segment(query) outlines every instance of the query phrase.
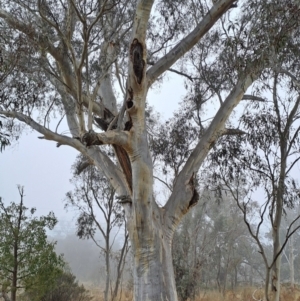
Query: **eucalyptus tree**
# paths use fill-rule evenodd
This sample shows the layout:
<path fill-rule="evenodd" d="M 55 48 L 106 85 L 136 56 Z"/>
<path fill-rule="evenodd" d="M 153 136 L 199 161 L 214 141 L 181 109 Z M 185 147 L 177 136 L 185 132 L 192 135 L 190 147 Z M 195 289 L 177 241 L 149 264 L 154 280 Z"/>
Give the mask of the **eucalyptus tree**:
<path fill-rule="evenodd" d="M 282 263 L 281 276 L 283 279 L 283 281 L 289 281 L 291 289 L 295 289 L 295 283 L 299 280 L 294 279 L 299 279 L 299 275 L 298 270 L 299 267 L 297 258 L 299 255 L 298 249 L 299 241 L 299 231 L 296 231 L 290 238 L 287 245 L 283 250 L 282 259 Z M 285 209 L 285 214 L 284 218 L 282 222 L 281 237 L 285 234 L 284 232 L 295 219 L 299 214 L 299 203 L 298 206 L 294 206 L 297 208 Z M 291 230 L 292 230 L 299 225 L 299 220 L 291 226 Z"/>
<path fill-rule="evenodd" d="M 211 157 L 216 166 L 212 182 L 217 185 L 220 190 L 227 190 L 235 199 L 244 216 L 244 220 L 248 227 L 250 234 L 255 240 L 263 258 L 266 270 L 265 283 L 265 298 L 269 301 L 269 283 L 274 296 L 273 300 L 279 300 L 280 292 L 280 278 L 281 256 L 284 248 L 291 237 L 299 228 L 299 221 L 300 215 L 298 214 L 286 225 L 286 229 L 282 229 L 282 218 L 287 210 L 299 206 L 299 185 L 295 176 L 295 167 L 300 158 L 300 121 L 300 83 L 297 79 L 300 70 L 294 69 L 295 74 L 275 66 L 274 70 L 264 82 L 257 86 L 257 91 L 260 91 L 261 102 L 248 105 L 240 119 L 240 129 L 244 129 L 244 134 L 234 140 L 229 137 L 223 138 Z M 263 244 L 264 236 L 263 226 L 270 226 L 272 234 L 272 257 L 268 258 L 266 250 Z M 283 230 L 284 238 L 279 237 Z"/>
<path fill-rule="evenodd" d="M 247 90 L 271 64 L 278 51 L 287 47 L 288 37 L 294 34 L 298 19 L 294 12 L 298 10 L 299 2 L 292 1 L 272 1 L 273 10 L 264 9 L 272 4 L 262 0 L 239 2 L 240 10 L 233 23 L 243 25 L 239 34 L 230 32 L 224 35 L 221 30 L 211 31 L 216 22 L 219 30 L 231 23 L 234 0 L 222 0 L 211 3 L 194 1 L 112 0 L 95 1 L 67 0 L 55 1 L 5 0 L 0 3 L 1 30 L 11 42 L 19 35 L 28 49 L 21 53 L 23 63 L 2 83 L 4 95 L 1 99 L 0 114 L 9 118 L 13 135 L 16 120 L 29 126 L 41 134 L 40 138 L 57 142 L 57 146 L 66 145 L 73 147 L 82 154 L 104 174 L 116 191 L 125 210 L 129 235 L 134 257 L 134 300 L 177 300 L 171 254 L 172 237 L 180 220 L 198 200 L 195 182 L 195 177 L 209 151 L 220 135 L 224 133 L 226 120 Z M 163 209 L 156 203 L 153 193 L 153 163 L 148 141 L 145 110 L 147 93 L 168 71 L 179 73 L 192 81 L 195 73 L 198 85 L 193 86 L 192 92 L 198 92 L 201 84 L 197 63 L 209 64 L 209 73 L 221 86 L 221 93 L 209 88 L 210 98 L 221 95 L 220 104 L 210 124 L 200 128 L 201 134 L 182 163 L 173 181 L 172 189 Z M 58 114 L 67 120 L 70 136 L 60 134 L 57 129 L 49 129 L 49 120 Z M 100 149 L 103 144 L 110 144 L 118 160 L 113 160 Z M 196 62 L 187 54 L 196 55 L 192 50 L 198 49 Z M 236 27 L 230 25 L 231 31 Z M 281 28 L 278 32 L 278 21 Z"/>
<path fill-rule="evenodd" d="M 104 255 L 105 261 L 105 269 L 106 275 L 104 295 L 104 301 L 111 300 L 116 300 L 119 292 L 121 280 L 125 264 L 126 257 L 129 251 L 128 238 L 128 234 L 126 228 L 126 224 L 123 210 L 120 204 L 116 202 L 115 190 L 111 186 L 108 180 L 92 165 L 85 167 L 85 162 L 78 158 L 77 163 L 74 169 L 74 175 L 72 179 L 74 190 L 67 193 L 66 198 L 65 208 L 78 210 L 76 235 L 81 239 L 92 239 L 95 244 L 101 251 Z M 121 249 L 116 252 L 116 241 L 121 242 Z M 116 268 L 113 269 L 112 263 L 116 262 Z M 103 238 L 104 243 L 100 242 Z"/>
<path fill-rule="evenodd" d="M 234 290 L 241 279 L 244 264 L 254 259 L 248 257 L 247 249 L 257 252 L 257 248 L 253 243 L 252 239 L 248 232 L 241 213 L 235 203 L 234 199 L 225 196 L 221 203 L 214 196 L 212 192 L 205 192 L 202 196 L 206 201 L 192 209 L 183 219 L 175 233 L 173 247 L 173 257 L 176 283 L 178 293 L 180 300 L 194 299 L 205 287 L 209 289 L 217 288 L 224 296 L 229 286 Z"/>

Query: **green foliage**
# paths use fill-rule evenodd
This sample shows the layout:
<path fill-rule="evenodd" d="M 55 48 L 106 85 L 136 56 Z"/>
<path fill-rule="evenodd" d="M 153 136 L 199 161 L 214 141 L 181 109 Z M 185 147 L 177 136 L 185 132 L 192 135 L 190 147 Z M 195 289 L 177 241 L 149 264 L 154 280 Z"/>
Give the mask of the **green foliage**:
<path fill-rule="evenodd" d="M 46 228 L 53 229 L 57 221 L 52 211 L 46 216 L 34 217 L 35 208 L 28 209 L 23 204 L 24 191 L 22 187 L 18 187 L 21 198 L 19 205 L 13 202 L 6 206 L 0 197 L 0 285 L 6 290 L 12 292 L 12 300 L 16 299 L 16 293 L 18 289 L 28 290 L 33 289 L 41 296 L 61 273 L 64 262 L 61 256 L 57 256 L 54 249 L 55 244 L 47 241 Z"/>
<path fill-rule="evenodd" d="M 65 271 L 60 274 L 55 280 L 45 293 L 41 296 L 33 289 L 31 289 L 25 294 L 24 299 L 26 301 L 83 301 L 88 301 L 92 299 L 90 295 L 83 285 L 80 286 L 76 280 L 75 276 L 69 272 Z"/>

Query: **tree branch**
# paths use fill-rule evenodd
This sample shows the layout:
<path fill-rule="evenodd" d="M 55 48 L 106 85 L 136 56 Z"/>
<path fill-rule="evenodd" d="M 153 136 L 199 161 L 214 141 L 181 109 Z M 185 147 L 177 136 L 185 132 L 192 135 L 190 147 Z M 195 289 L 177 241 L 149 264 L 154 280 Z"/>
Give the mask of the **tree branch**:
<path fill-rule="evenodd" d="M 194 195 L 194 191 L 189 184 L 191 179 L 198 171 L 208 153 L 220 135 L 224 130 L 225 123 L 231 113 L 237 104 L 239 103 L 248 87 L 255 81 L 256 77 L 248 75 L 244 79 L 240 79 L 234 88 L 228 96 L 218 111 L 216 115 L 192 153 L 191 154 L 185 165 L 179 174 L 175 183 L 173 191 L 165 207 L 169 217 L 176 217 L 170 222 L 176 225 L 176 222 L 180 220 L 181 216 L 189 209 L 189 203 Z"/>
<path fill-rule="evenodd" d="M 179 71 L 172 68 L 170 68 L 165 71 L 169 71 L 185 77 L 189 79 L 189 80 L 193 82 L 194 78 L 185 73 Z M 153 62 L 147 61 L 147 64 L 153 66 L 156 64 Z"/>
<path fill-rule="evenodd" d="M 238 129 L 230 128 L 225 128 L 221 134 L 222 136 L 227 135 L 242 135 L 247 134 L 246 132 L 241 130 L 237 128 Z"/>
<path fill-rule="evenodd" d="M 73 84 L 76 80 L 70 67 L 64 58 L 61 53 L 54 45 L 50 43 L 49 37 L 45 37 L 44 35 L 37 31 L 31 26 L 23 22 L 21 22 L 12 16 L 8 13 L 1 9 L 0 10 L 0 17 L 4 20 L 10 25 L 26 35 L 30 40 L 38 44 L 50 54 L 56 61 L 60 67 L 62 74 L 63 80 L 59 79 L 63 85 L 70 90 L 70 93 L 76 100 L 77 96 L 77 92 L 74 88 L 74 84 Z M 97 102 L 93 102 L 92 111 L 100 117 L 103 110 Z M 82 101 L 84 106 L 88 109 L 89 103 L 89 98 L 84 94 L 82 94 Z"/>
<path fill-rule="evenodd" d="M 91 163 L 97 166 L 110 181 L 111 184 L 114 188 L 118 194 L 122 195 L 131 193 L 130 189 L 123 174 L 112 161 L 108 156 L 103 153 L 98 149 L 92 148 L 86 148 L 78 139 L 74 139 L 66 136 L 55 133 L 50 130 L 45 128 L 36 122 L 31 118 L 21 113 L 9 111 L 4 111 L 0 110 L 0 114 L 9 117 L 18 119 L 20 121 L 25 123 L 35 130 L 43 135 L 43 139 L 55 141 L 62 145 L 68 145 L 76 149 L 80 152 L 91 161 Z"/>
<path fill-rule="evenodd" d="M 167 70 L 179 59 L 193 47 L 209 30 L 226 11 L 228 10 L 235 0 L 222 0 L 215 4 L 207 14 L 189 35 L 184 38 L 172 49 L 164 56 L 152 67 L 147 71 L 148 85 L 151 86 L 154 81 Z"/>
<path fill-rule="evenodd" d="M 87 146 L 96 145 L 102 145 L 107 144 L 112 145 L 112 144 L 116 145 L 123 146 L 127 145 L 129 140 L 128 137 L 128 133 L 124 131 L 110 130 L 106 132 L 101 133 L 97 133 L 92 130 L 90 130 L 90 131 L 84 134 L 82 138 L 82 140 L 83 144 Z"/>
<path fill-rule="evenodd" d="M 132 39 L 137 39 L 141 42 L 145 42 L 148 23 L 151 11 L 154 1 L 155 0 L 139 0 L 137 3 L 136 9 L 136 13 L 134 19 L 133 27 L 132 34 L 133 32 Z"/>
<path fill-rule="evenodd" d="M 83 145 L 76 139 L 73 139 L 67 136 L 57 134 L 35 122 L 32 118 L 21 113 L 14 111 L 4 111 L 0 110 L 0 114 L 1 114 L 7 117 L 19 119 L 18 120 L 25 123 L 30 126 L 30 127 L 43 135 L 42 139 L 50 140 L 58 142 L 59 144 L 73 146 L 71 147 L 78 148 L 79 144 Z"/>
<path fill-rule="evenodd" d="M 266 100 L 261 97 L 260 97 L 253 95 L 245 94 L 242 99 L 243 100 L 250 100 L 254 101 L 265 102 Z"/>

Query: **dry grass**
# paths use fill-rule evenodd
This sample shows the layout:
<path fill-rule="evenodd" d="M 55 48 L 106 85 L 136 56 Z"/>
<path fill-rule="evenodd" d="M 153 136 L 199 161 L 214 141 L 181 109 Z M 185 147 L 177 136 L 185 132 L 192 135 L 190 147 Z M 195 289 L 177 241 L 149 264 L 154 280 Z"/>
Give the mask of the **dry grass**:
<path fill-rule="evenodd" d="M 245 288 L 241 288 L 234 291 L 227 291 L 225 295 L 215 291 L 204 292 L 193 301 L 246 301 L 263 300 L 264 293 L 262 289 L 251 288 L 246 286 Z M 300 289 L 295 289 L 293 290 L 289 288 L 281 287 L 281 301 L 300 301 Z M 255 298 L 253 298 L 253 293 Z"/>
<path fill-rule="evenodd" d="M 254 301 L 253 296 L 254 291 L 255 293 L 254 297 L 258 300 L 262 300 L 263 296 L 263 290 L 249 287 L 241 288 L 234 291 L 228 290 L 225 295 L 216 291 L 204 291 L 198 296 L 193 300 L 186 300 L 189 301 Z M 293 290 L 289 288 L 283 287 L 281 289 L 281 301 L 300 301 L 300 289 L 295 289 Z M 94 297 L 93 301 L 103 301 L 103 289 L 88 287 L 87 285 L 86 287 L 91 293 Z M 120 295 L 118 299 L 120 301 L 132 301 L 133 299 L 132 292 L 128 291 L 122 291 L 121 297 Z"/>
<path fill-rule="evenodd" d="M 91 287 L 91 286 L 84 284 L 85 288 L 90 292 L 93 297 L 93 301 L 102 301 L 104 300 L 103 293 L 104 292 L 104 288 Z M 119 301 L 131 301 L 133 300 L 133 296 L 131 291 L 122 290 L 120 297 L 119 295 L 117 299 Z"/>

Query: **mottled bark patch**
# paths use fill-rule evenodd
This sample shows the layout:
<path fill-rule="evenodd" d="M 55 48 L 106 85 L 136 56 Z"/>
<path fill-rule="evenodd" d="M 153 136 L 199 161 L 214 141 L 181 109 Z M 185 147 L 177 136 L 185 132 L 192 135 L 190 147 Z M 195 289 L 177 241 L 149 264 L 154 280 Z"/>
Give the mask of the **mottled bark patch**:
<path fill-rule="evenodd" d="M 134 39 L 131 45 L 130 52 L 130 56 L 132 64 L 133 64 L 133 68 L 137 83 L 140 84 L 141 84 L 143 78 L 143 74 L 144 70 L 145 62 L 143 59 L 143 47 L 141 43 L 136 39 Z"/>

